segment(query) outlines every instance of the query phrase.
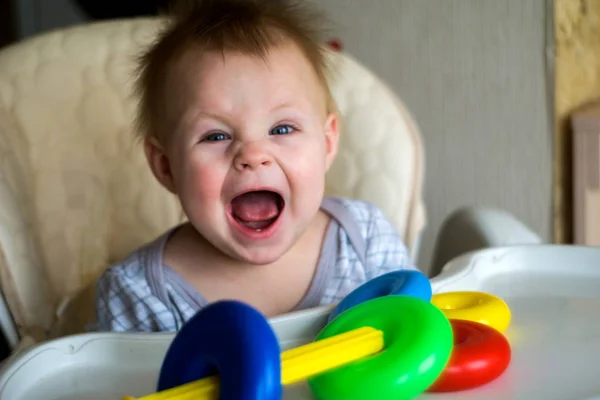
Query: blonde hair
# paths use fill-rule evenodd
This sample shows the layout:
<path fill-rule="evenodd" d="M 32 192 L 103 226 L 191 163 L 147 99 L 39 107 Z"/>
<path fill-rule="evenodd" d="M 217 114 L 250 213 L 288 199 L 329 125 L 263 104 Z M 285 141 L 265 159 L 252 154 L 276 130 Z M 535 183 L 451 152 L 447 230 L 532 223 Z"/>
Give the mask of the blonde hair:
<path fill-rule="evenodd" d="M 326 18 L 306 3 L 289 0 L 188 0 L 176 2 L 169 12 L 168 25 L 158 36 L 155 42 L 139 57 L 138 74 L 135 87 L 139 100 L 137 120 L 137 128 L 142 137 L 155 136 L 161 100 L 164 93 L 164 87 L 168 70 L 183 54 L 193 48 L 203 51 L 236 52 L 265 58 L 270 48 L 280 45 L 285 41 L 291 41 L 296 44 L 313 68 L 326 93 L 328 112 L 335 112 L 336 108 L 328 86 L 326 56 L 320 37 Z"/>

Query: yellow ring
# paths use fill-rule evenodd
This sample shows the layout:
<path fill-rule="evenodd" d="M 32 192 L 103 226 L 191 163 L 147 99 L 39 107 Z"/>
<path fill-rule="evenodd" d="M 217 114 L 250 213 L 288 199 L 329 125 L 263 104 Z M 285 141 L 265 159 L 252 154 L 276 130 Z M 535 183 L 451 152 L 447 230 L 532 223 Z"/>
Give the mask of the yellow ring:
<path fill-rule="evenodd" d="M 445 314 L 448 319 L 469 320 L 485 324 L 503 333 L 510 323 L 511 313 L 507 304 L 501 299 L 493 295 L 481 292 L 467 291 L 434 294 L 430 302 L 437 307 Z"/>

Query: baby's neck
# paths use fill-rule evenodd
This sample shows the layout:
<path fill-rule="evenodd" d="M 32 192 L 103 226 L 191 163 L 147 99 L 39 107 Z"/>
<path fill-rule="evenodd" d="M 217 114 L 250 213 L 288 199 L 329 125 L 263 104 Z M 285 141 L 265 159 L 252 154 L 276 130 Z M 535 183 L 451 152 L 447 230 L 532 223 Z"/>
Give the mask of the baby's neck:
<path fill-rule="evenodd" d="M 205 274 L 213 271 L 221 275 L 226 271 L 236 272 L 236 274 L 248 271 L 256 271 L 260 269 L 267 269 L 270 264 L 262 265 L 256 265 L 233 258 L 226 254 L 216 248 L 201 235 L 200 235 L 190 223 L 186 223 L 179 228 L 171 237 L 168 241 L 165 247 L 163 257 L 163 262 L 179 272 L 180 270 L 201 271 Z"/>
<path fill-rule="evenodd" d="M 232 258 L 216 249 L 207 241 L 189 224 L 182 226 L 168 241 L 163 257 L 163 262 L 171 267 L 205 297 L 209 302 L 225 298 L 233 298 L 250 303 L 269 316 L 289 311 L 303 298 L 311 283 L 318 263 L 323 240 L 330 218 L 321 211 L 310 228 L 286 254 L 274 263 L 262 265 L 252 265 Z"/>

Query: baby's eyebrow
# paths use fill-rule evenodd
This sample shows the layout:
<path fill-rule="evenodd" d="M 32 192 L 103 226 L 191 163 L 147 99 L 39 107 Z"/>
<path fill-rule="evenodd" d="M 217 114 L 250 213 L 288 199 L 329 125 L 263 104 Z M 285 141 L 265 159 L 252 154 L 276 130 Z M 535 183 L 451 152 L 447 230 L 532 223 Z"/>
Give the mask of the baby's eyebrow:
<path fill-rule="evenodd" d="M 179 120 L 177 124 L 176 131 L 186 131 L 190 129 L 194 129 L 201 121 L 209 119 L 210 120 L 216 121 L 225 125 L 227 124 L 227 116 L 204 111 L 201 109 L 195 107 L 189 109 L 184 112 L 183 116 Z"/>
<path fill-rule="evenodd" d="M 287 108 L 294 108 L 298 106 L 298 104 L 291 100 L 287 100 L 282 103 L 279 103 L 274 106 L 270 109 L 271 112 L 276 111 Z"/>
<path fill-rule="evenodd" d="M 276 102 L 269 110 L 270 113 L 275 113 L 275 112 L 288 110 L 297 112 L 302 113 L 309 113 L 313 111 L 314 107 L 314 103 L 306 99 L 298 98 L 294 98 L 296 99 L 291 99 L 280 102 Z"/>
<path fill-rule="evenodd" d="M 192 108 L 193 112 L 190 112 L 190 116 L 189 120 L 192 124 L 196 123 L 199 119 L 210 119 L 222 122 L 226 122 L 228 118 L 229 118 L 234 114 L 226 111 L 222 111 L 217 109 L 216 111 L 206 109 L 210 108 L 205 106 L 200 105 L 196 105 Z"/>

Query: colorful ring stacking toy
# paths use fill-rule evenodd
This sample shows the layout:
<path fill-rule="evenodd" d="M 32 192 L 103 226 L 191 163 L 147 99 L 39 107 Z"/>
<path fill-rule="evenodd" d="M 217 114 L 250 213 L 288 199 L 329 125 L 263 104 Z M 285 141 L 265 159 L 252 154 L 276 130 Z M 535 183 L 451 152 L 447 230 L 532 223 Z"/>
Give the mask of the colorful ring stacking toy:
<path fill-rule="evenodd" d="M 482 323 L 488 325 L 501 332 L 504 332 L 510 323 L 511 315 L 508 305 L 501 299 L 488 293 L 468 291 L 441 293 L 432 296 L 431 301 L 434 305 L 441 309 L 448 319 L 468 320 Z"/>
<path fill-rule="evenodd" d="M 364 399 L 375 391 L 379 400 L 392 400 L 414 396 L 422 392 L 435 381 L 447 363 L 452 350 L 452 329 L 447 319 L 440 310 L 427 301 L 409 296 L 385 296 L 362 303 L 345 312 L 325 327 L 317 337 L 315 343 L 365 326 L 384 332 L 385 347 L 381 352 L 309 378 L 309 384 L 318 399 Z M 280 399 L 282 394 L 281 381 L 281 360 L 277 341 L 266 319 L 259 313 L 250 307 L 236 301 L 221 301 L 208 306 L 191 319 L 178 334 L 168 350 L 161 369 L 158 390 L 162 391 L 203 378 L 215 373 L 213 366 L 218 370 L 221 390 L 218 398 L 224 400 L 257 399 Z M 399 309 L 402 313 L 386 313 L 390 309 Z"/>
<path fill-rule="evenodd" d="M 280 354 L 279 342 L 267 320 L 255 309 L 243 303 L 235 301 L 219 301 L 204 308 L 188 321 L 179 332 L 167 351 L 161 368 L 158 385 L 158 391 L 165 390 L 213 375 L 218 371 L 220 382 L 220 399 L 229 400 L 280 400 L 282 396 Z"/>
<path fill-rule="evenodd" d="M 427 392 L 447 392 L 471 389 L 489 383 L 501 375 L 509 366 L 511 358 L 511 349 L 508 341 L 503 334 L 491 327 L 477 322 L 464 320 L 450 320 L 453 329 L 454 339 L 454 345 L 448 364 L 435 383 L 428 388 Z"/>
<path fill-rule="evenodd" d="M 327 399 L 362 400 L 372 398 L 380 400 L 393 400 L 411 398 L 426 390 L 435 380 L 443 370 L 451 354 L 453 338 L 451 327 L 446 317 L 435 307 L 425 300 L 408 296 L 384 296 L 364 302 L 346 311 L 331 322 L 317 336 L 316 341 L 329 337 L 363 326 L 370 326 L 383 331 L 385 340 L 385 350 L 381 353 L 308 379 L 313 394 L 319 399 Z"/>
<path fill-rule="evenodd" d="M 431 286 L 425 275 L 417 271 L 402 270 L 389 273 L 365 283 L 351 293 L 336 307 L 327 324 L 312 343 L 281 353 L 277 339 L 268 321 L 260 312 L 245 304 L 235 301 L 220 301 L 205 307 L 186 323 L 169 347 L 160 372 L 158 391 L 164 393 L 149 395 L 148 400 L 184 399 L 259 400 L 280 400 L 283 392 L 282 386 L 306 379 L 316 398 L 322 400 L 343 399 L 347 400 L 412 398 L 423 392 L 448 392 L 474 388 L 491 381 L 501 375 L 510 364 L 511 347 L 502 333 L 510 323 L 510 310 L 502 300 L 489 294 L 477 292 L 454 292 L 432 295 Z"/>
<path fill-rule="evenodd" d="M 391 295 L 406 295 L 422 299 L 426 301 L 430 301 L 432 294 L 431 285 L 426 275 L 416 270 L 399 270 L 386 273 L 368 281 L 355 289 L 350 293 L 334 308 L 329 317 L 328 322 L 330 322 L 345 311 L 357 305 L 375 298 Z"/>

